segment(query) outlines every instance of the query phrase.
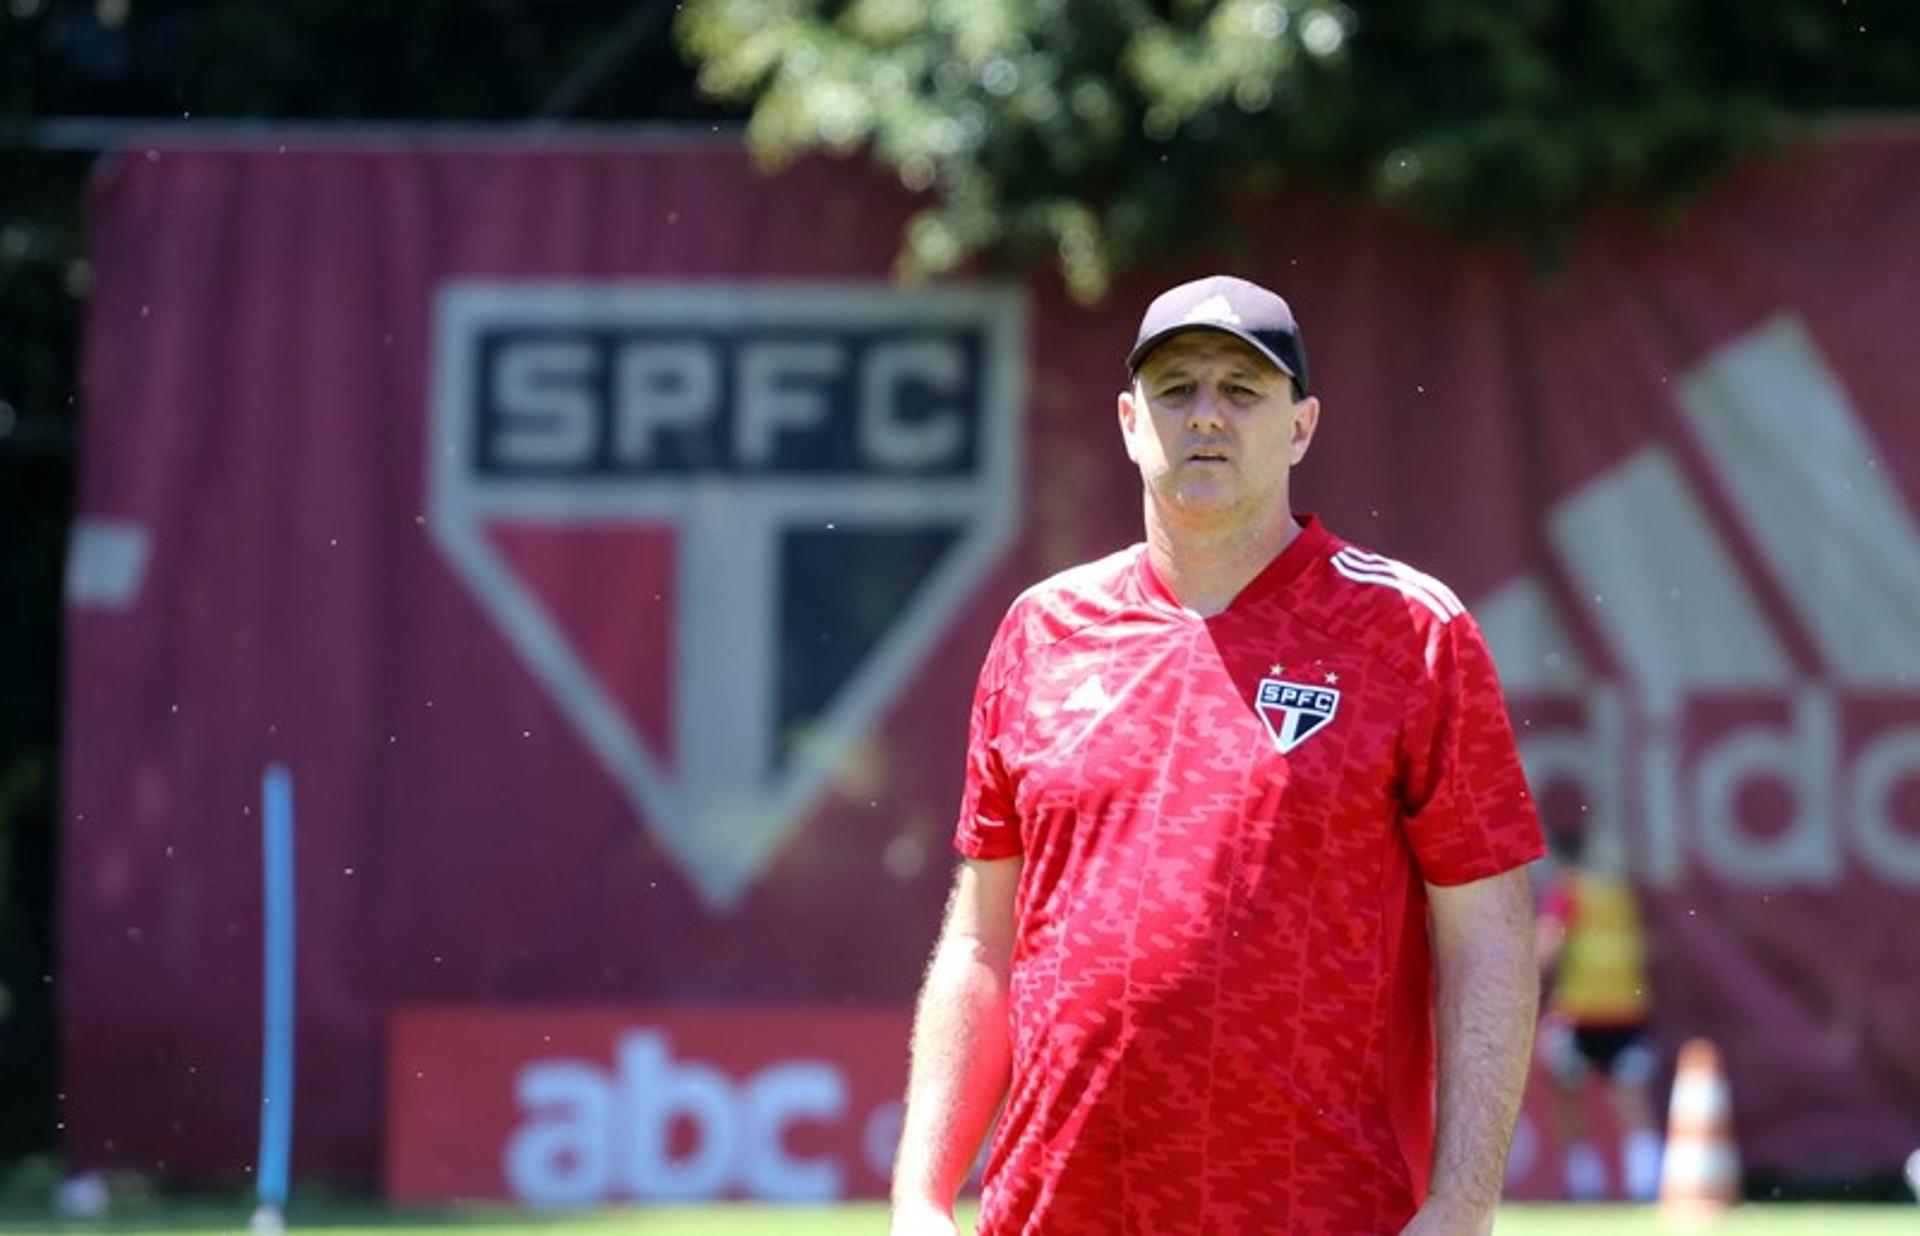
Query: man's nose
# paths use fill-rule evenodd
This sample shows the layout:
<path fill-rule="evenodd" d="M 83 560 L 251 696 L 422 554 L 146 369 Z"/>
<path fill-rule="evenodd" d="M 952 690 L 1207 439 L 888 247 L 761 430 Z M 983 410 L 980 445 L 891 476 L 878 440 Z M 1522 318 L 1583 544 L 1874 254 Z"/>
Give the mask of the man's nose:
<path fill-rule="evenodd" d="M 1221 396 L 1216 392 L 1204 387 L 1197 391 L 1189 406 L 1188 424 L 1195 428 L 1205 428 L 1218 426 L 1222 421 Z"/>

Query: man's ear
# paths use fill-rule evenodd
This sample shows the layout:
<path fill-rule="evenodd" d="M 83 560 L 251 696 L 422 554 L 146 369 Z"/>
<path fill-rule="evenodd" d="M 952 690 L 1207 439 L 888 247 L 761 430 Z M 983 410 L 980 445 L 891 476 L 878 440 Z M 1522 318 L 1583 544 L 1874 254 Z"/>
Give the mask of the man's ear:
<path fill-rule="evenodd" d="M 1321 405 L 1317 397 L 1309 396 L 1296 403 L 1293 427 L 1289 445 L 1290 463 L 1297 466 L 1306 456 L 1317 428 Z"/>
<path fill-rule="evenodd" d="M 1128 458 L 1132 461 L 1138 462 L 1134 442 L 1134 432 L 1137 422 L 1143 411 L 1138 405 L 1133 388 L 1129 387 L 1118 393 L 1117 408 L 1118 420 Z"/>

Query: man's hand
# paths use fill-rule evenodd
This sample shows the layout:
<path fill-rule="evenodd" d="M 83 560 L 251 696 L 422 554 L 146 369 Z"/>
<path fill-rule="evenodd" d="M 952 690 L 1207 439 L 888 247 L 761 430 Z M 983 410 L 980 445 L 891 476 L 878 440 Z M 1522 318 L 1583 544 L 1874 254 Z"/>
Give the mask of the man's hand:
<path fill-rule="evenodd" d="M 958 1236 L 958 1226 L 952 1215 L 931 1204 L 910 1206 L 895 1205 L 890 1230 L 890 1236 Z"/>

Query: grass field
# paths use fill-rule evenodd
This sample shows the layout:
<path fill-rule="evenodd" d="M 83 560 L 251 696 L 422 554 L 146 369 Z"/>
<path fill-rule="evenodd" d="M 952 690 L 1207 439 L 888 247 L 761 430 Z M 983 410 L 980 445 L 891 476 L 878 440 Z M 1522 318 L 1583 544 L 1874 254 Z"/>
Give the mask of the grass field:
<path fill-rule="evenodd" d="M 325 1233 L 334 1236 L 441 1236 L 465 1230 L 495 1236 L 609 1236 L 617 1232 L 652 1236 L 859 1236 L 886 1232 L 885 1209 L 872 1204 L 814 1208 L 723 1206 L 605 1210 L 583 1215 L 532 1217 L 521 1211 L 471 1210 L 411 1214 L 325 1208 L 304 1214 L 297 1205 L 289 1215 L 288 1233 Z M 1715 1236 L 1884 1236 L 1920 1234 L 1920 1207 L 1918 1206 L 1745 1205 L 1705 1231 Z M 247 1213 L 241 1207 L 171 1206 L 134 1216 L 86 1222 L 59 1223 L 46 1217 L 0 1216 L 0 1233 L 163 1233 L 167 1236 L 230 1236 L 247 1231 Z M 1500 1236 L 1598 1236 L 1672 1233 L 1653 1211 L 1642 1208 L 1512 1205 L 1503 1211 L 1496 1229 Z"/>

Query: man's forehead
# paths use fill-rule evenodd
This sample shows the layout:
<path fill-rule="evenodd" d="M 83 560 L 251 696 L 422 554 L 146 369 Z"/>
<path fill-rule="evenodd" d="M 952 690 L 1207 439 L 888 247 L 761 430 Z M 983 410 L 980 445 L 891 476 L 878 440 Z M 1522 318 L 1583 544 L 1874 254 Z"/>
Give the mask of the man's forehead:
<path fill-rule="evenodd" d="M 1246 369 L 1280 377 L 1285 375 L 1272 361 L 1250 345 L 1230 334 L 1219 330 L 1195 329 L 1174 336 L 1154 348 L 1139 369 L 1142 375 L 1190 364 L 1225 361 Z"/>

